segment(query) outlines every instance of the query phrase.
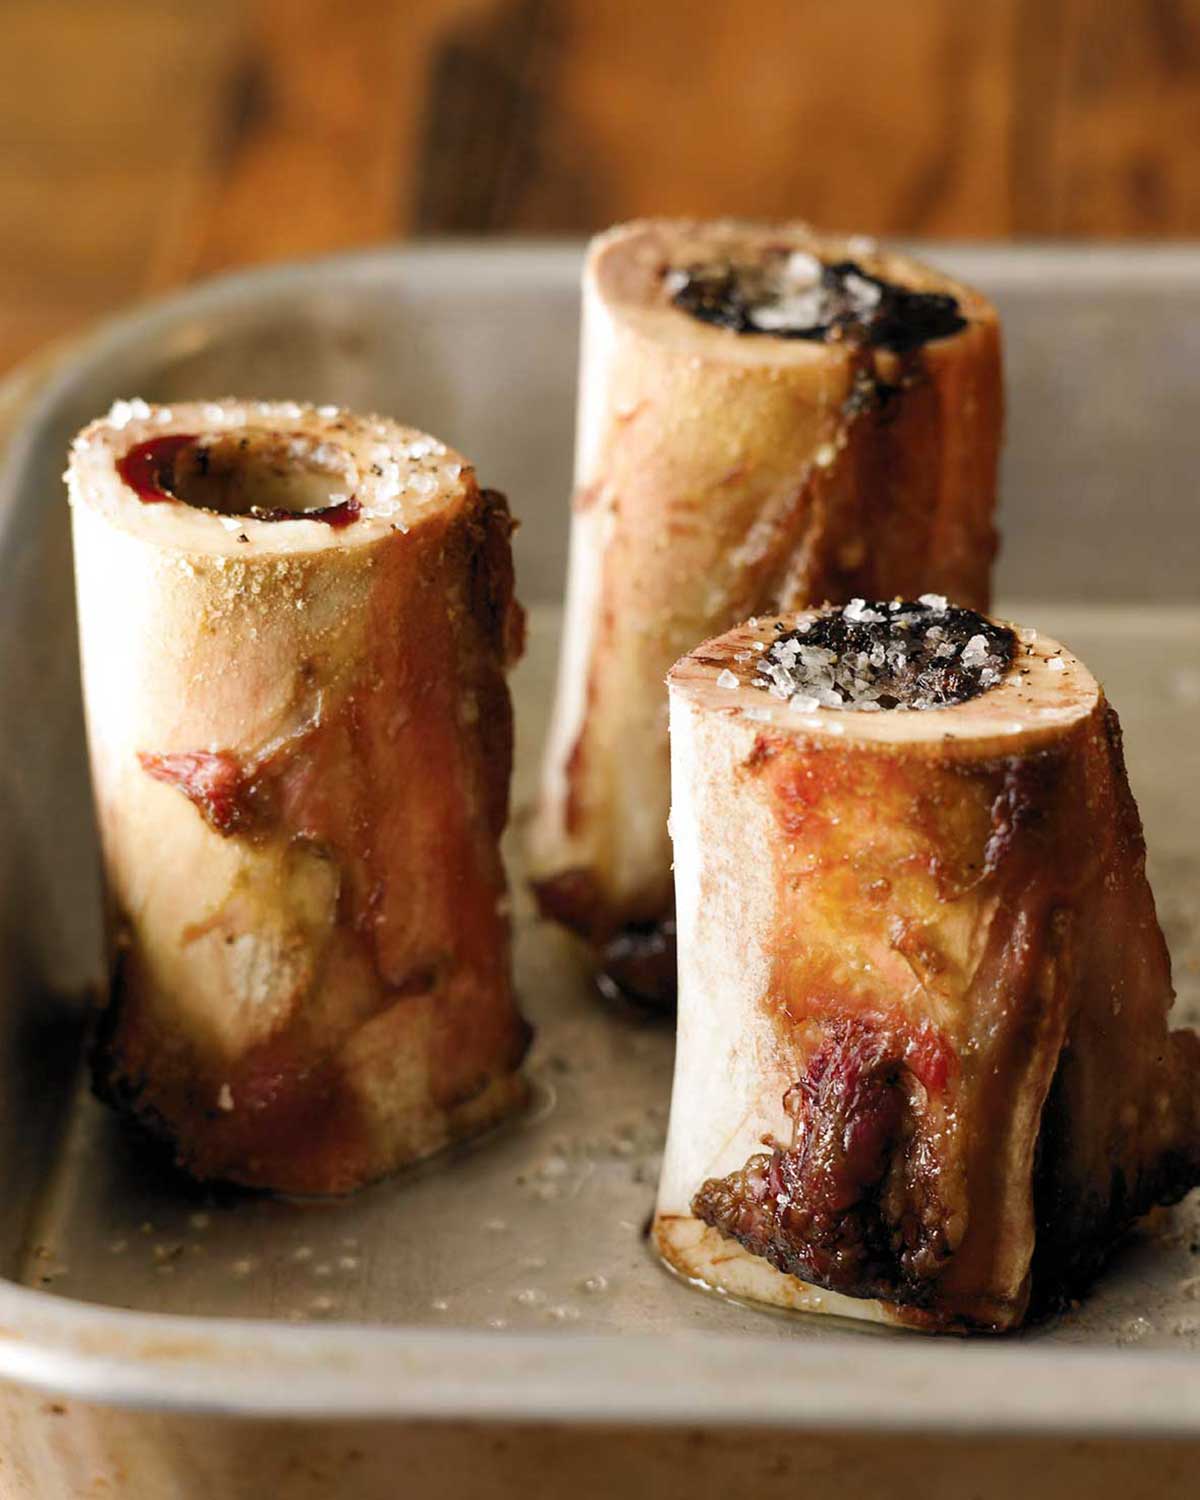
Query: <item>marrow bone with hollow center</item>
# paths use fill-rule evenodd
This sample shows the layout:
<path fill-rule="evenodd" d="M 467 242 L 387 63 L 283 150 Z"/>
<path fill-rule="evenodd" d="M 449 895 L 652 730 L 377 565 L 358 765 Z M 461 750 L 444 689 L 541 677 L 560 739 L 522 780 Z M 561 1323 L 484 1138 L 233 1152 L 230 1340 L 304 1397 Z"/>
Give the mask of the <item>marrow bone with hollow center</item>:
<path fill-rule="evenodd" d="M 992 515 L 1002 414 L 1000 338 L 996 310 L 978 293 L 914 260 L 791 224 L 649 220 L 618 227 L 592 242 L 584 274 L 578 434 L 566 603 L 557 691 L 531 839 L 531 869 L 542 910 L 584 935 L 617 982 L 646 999 L 669 1003 L 674 985 L 668 751 L 662 681 L 672 662 L 696 642 L 752 614 L 872 596 L 909 598 L 934 590 L 973 608 L 987 608 L 994 541 Z"/>
<path fill-rule="evenodd" d="M 72 507 L 84 696 L 116 965 L 97 1058 L 97 1082 L 105 1095 L 165 1139 L 193 1173 L 295 1192 L 342 1192 L 494 1123 L 526 1098 L 518 1068 L 528 1035 L 512 996 L 505 878 L 498 847 L 507 814 L 513 727 L 504 671 L 520 652 L 522 615 L 512 593 L 511 522 L 503 497 L 479 488 L 471 465 L 434 438 L 386 419 L 288 402 L 192 402 L 166 409 L 131 400 L 83 431 L 72 448 L 67 482 Z"/>
<path fill-rule="evenodd" d="M 679 1033 L 670 1125 L 653 1231 L 660 1253 L 688 1278 L 769 1304 L 938 1328 L 1005 1329 L 1079 1287 L 1135 1216 L 1200 1182 L 1200 1039 L 1168 1028 L 1171 968 L 1145 873 L 1141 826 L 1125 775 L 1117 717 L 1087 668 L 1054 640 L 957 610 L 937 598 L 756 618 L 690 651 L 669 673 L 674 858 L 679 949 Z M 899 638 L 921 645 L 874 712 L 849 699 L 860 657 Z M 958 688 L 954 701 L 901 704 L 903 686 L 926 697 L 933 685 Z M 949 642 L 963 665 L 941 678 L 937 648 Z M 823 640 L 804 661 L 800 641 Z"/>

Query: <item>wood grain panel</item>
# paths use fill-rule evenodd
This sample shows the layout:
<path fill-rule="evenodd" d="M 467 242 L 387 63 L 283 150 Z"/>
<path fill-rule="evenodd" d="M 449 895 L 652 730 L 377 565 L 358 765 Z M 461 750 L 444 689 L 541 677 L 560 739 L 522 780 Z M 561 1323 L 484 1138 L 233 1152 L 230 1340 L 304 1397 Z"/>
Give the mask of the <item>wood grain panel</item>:
<path fill-rule="evenodd" d="M 25 0 L 0 0 L 0 365 L 118 303 L 233 265 L 310 255 L 411 233 L 584 232 L 639 213 L 806 215 L 830 227 L 933 236 L 1200 235 L 1200 0 L 652 0 Z"/>
<path fill-rule="evenodd" d="M 1142 3 L 1098 5 L 1091 0 L 1063 0 L 1059 90 L 1050 149 L 1055 164 L 1050 232 L 1070 236 L 1138 234 L 1159 236 L 1200 233 L 1200 4 L 1195 0 L 1146 0 Z"/>
<path fill-rule="evenodd" d="M 833 6 L 818 0 L 761 0 L 757 5 L 648 5 L 626 0 L 600 5 L 574 0 L 556 9 L 558 39 L 552 105 L 544 112 L 576 172 L 595 180 L 600 200 L 590 222 L 651 213 L 806 215 L 828 226 L 877 231 L 1000 234 L 1012 228 L 1004 187 L 1008 168 L 1008 108 L 1013 6 L 1001 0 L 966 7 L 957 0 L 920 0 L 902 7 L 865 0 Z M 546 217 L 546 204 L 514 201 L 513 226 L 528 229 Z M 553 228 L 589 228 L 562 206 L 554 216 Z"/>
<path fill-rule="evenodd" d="M 163 280 L 172 281 L 234 265 L 325 253 L 378 240 L 405 229 L 424 113 L 426 79 L 433 40 L 460 15 L 487 6 L 487 0 L 353 0 L 253 0 L 237 49 L 218 84 L 220 104 L 194 191 L 191 232 L 179 237 L 175 257 L 164 269 Z"/>
<path fill-rule="evenodd" d="M 0 18 L 0 364 L 144 291 L 166 241 L 176 232 L 182 165 L 210 127 L 212 98 L 238 7 L 226 0 L 214 0 L 205 7 L 206 25 L 196 27 L 196 8 L 182 0 L 4 0 Z"/>

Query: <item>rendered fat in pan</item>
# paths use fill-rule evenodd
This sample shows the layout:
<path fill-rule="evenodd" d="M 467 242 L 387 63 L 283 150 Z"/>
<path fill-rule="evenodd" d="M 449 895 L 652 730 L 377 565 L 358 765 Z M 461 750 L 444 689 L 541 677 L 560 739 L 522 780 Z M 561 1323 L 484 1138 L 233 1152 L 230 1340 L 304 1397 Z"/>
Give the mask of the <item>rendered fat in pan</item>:
<path fill-rule="evenodd" d="M 906 257 L 881 252 L 860 241 L 819 237 L 803 226 L 658 221 L 629 224 L 600 237 L 591 248 L 584 277 L 581 381 L 566 618 L 556 705 L 532 840 L 532 864 L 542 909 L 586 937 L 625 989 L 661 1000 L 674 989 L 664 674 L 697 641 L 757 612 L 933 590 L 985 609 L 995 543 L 992 518 L 1003 407 L 997 314 L 984 297 Z"/>
<path fill-rule="evenodd" d="M 194 1175 L 298 1192 L 342 1192 L 488 1126 L 523 1103 L 526 1087 L 518 1070 L 528 1036 L 512 997 L 505 877 L 497 844 L 507 816 L 513 728 L 505 671 L 521 650 L 522 614 L 513 597 L 509 514 L 502 496 L 479 489 L 471 466 L 433 438 L 383 419 L 287 403 L 217 402 L 158 408 L 124 401 L 76 438 L 69 467 L 86 715 L 116 963 L 95 1061 L 99 1089 L 167 1143 Z"/>
<path fill-rule="evenodd" d="M 1200 1038 L 1169 1029 L 1171 967 L 1145 874 L 1141 822 L 1126 780 L 1117 715 L 1084 665 L 1056 643 L 930 598 L 913 605 L 864 604 L 750 622 L 696 648 L 670 672 L 674 856 L 679 929 L 679 1038 L 670 1125 L 654 1230 L 658 1250 L 686 1277 L 763 1303 L 937 1328 L 1004 1330 L 1082 1286 L 1129 1223 L 1156 1203 L 1174 1201 L 1200 1180 Z"/>

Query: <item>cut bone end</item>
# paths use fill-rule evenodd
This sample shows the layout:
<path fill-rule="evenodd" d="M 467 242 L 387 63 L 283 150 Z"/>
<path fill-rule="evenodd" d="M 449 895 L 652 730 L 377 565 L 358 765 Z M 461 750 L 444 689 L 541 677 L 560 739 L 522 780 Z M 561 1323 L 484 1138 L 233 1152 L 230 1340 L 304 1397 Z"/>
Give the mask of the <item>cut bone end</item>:
<path fill-rule="evenodd" d="M 819 234 L 808 225 L 790 220 L 776 224 L 731 220 L 704 221 L 649 219 L 618 226 L 593 241 L 585 274 L 585 291 L 617 321 L 645 338 L 694 349 L 696 353 L 742 364 L 819 364 L 824 337 L 785 337 L 791 321 L 812 319 L 819 328 L 828 311 L 806 306 L 812 298 L 808 282 L 825 268 L 851 264 L 875 281 L 921 297 L 950 299 L 962 320 L 934 337 L 936 343 L 961 332 L 963 325 L 996 323 L 996 313 L 990 302 L 977 291 L 911 257 L 888 251 L 861 238 Z M 779 266 L 767 304 L 733 324 L 690 315 L 680 295 L 682 279 L 697 269 L 715 274 L 744 271 L 754 277 L 764 266 Z M 874 308 L 878 294 L 868 281 L 856 306 Z M 731 331 L 751 336 L 730 337 Z"/>
<path fill-rule="evenodd" d="M 762 664 L 778 652 L 778 642 L 793 636 L 802 644 L 814 626 L 831 615 L 855 617 L 856 600 L 849 606 L 759 617 L 702 644 L 674 665 L 667 677 L 671 697 L 697 712 L 737 718 L 751 734 L 777 732 L 840 745 L 891 747 L 938 756 L 1008 754 L 1052 742 L 1064 729 L 1093 715 L 1101 698 L 1100 686 L 1085 666 L 1058 642 L 1040 633 L 1015 627 L 1011 656 L 999 681 L 960 702 L 916 709 L 863 712 L 821 704 L 800 678 L 788 697 L 763 685 Z M 887 614 L 889 639 L 909 645 L 945 620 L 944 611 L 912 604 L 895 612 L 891 600 L 876 607 Z M 891 621 L 908 617 L 914 622 L 908 630 L 892 630 Z M 955 645 L 959 660 L 970 642 Z"/>
<path fill-rule="evenodd" d="M 460 490 L 471 466 L 435 438 L 385 418 L 296 403 L 224 400 L 152 407 L 141 401 L 118 401 L 108 416 L 92 423 L 74 439 L 66 478 L 71 504 L 98 511 L 119 527 L 161 545 L 214 556 L 241 557 L 248 546 L 290 556 L 321 550 L 328 545 L 328 513 L 353 502 L 352 516 L 334 518 L 335 529 L 353 520 L 355 544 L 411 527 Z"/>

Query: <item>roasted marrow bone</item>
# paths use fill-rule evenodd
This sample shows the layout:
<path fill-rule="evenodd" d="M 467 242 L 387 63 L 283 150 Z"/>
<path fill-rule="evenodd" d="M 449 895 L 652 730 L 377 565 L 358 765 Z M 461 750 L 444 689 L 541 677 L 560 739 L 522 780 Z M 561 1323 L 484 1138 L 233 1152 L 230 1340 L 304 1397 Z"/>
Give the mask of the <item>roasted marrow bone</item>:
<path fill-rule="evenodd" d="M 525 1100 L 519 1068 L 527 1036 L 511 990 L 506 883 L 497 845 L 507 817 L 513 731 L 505 670 L 521 651 L 522 615 L 513 597 L 508 508 L 500 495 L 479 489 L 470 465 L 435 439 L 385 420 L 296 404 L 224 402 L 158 408 L 124 401 L 75 440 L 69 466 L 86 713 L 114 949 L 113 987 L 95 1054 L 99 1090 L 167 1142 L 195 1175 L 296 1192 L 340 1193 L 492 1124 Z"/>
<path fill-rule="evenodd" d="M 1089 671 L 1057 643 L 929 596 L 915 602 L 865 603 L 751 621 L 691 651 L 669 673 L 674 849 L 679 938 L 679 1040 L 669 1134 L 653 1235 L 664 1258 L 691 1279 L 769 1304 L 939 1328 L 1005 1330 L 1082 1285 L 1133 1218 L 1200 1183 L 1200 1039 L 1166 1025 L 1173 996 L 1169 960 L 1146 879 L 1141 825 L 1125 776 L 1118 719 Z"/>
<path fill-rule="evenodd" d="M 585 271 L 580 401 L 567 603 L 557 699 L 532 842 L 534 879 L 544 913 L 579 931 L 601 955 L 601 964 L 634 993 L 668 998 L 674 981 L 664 673 L 693 643 L 752 614 L 866 596 L 915 596 L 933 589 L 974 608 L 986 608 L 994 543 L 992 516 L 1002 413 L 1000 342 L 996 313 L 984 297 L 914 261 L 855 242 L 818 236 L 803 226 L 653 221 L 619 227 L 593 243 Z"/>

